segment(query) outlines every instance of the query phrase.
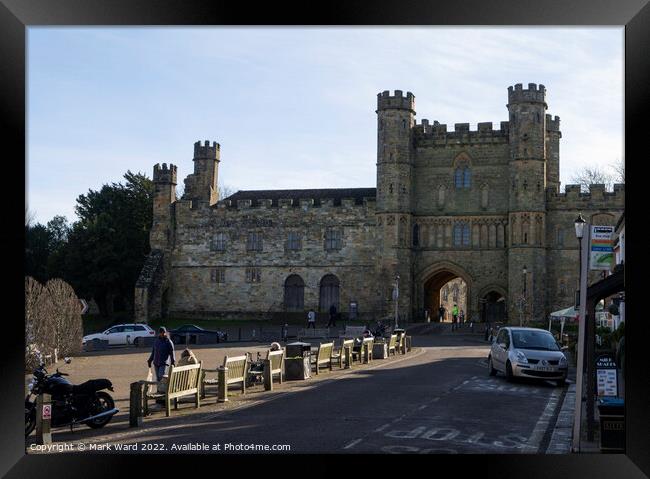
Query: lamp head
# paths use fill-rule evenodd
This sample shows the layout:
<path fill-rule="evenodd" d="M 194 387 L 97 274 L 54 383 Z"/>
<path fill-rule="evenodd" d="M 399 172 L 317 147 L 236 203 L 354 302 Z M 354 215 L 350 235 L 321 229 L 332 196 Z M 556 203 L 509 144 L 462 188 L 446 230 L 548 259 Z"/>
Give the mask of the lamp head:
<path fill-rule="evenodd" d="M 578 217 L 574 222 L 576 236 L 579 240 L 583 238 L 584 230 L 584 226 L 586 222 L 585 220 L 580 213 Z"/>

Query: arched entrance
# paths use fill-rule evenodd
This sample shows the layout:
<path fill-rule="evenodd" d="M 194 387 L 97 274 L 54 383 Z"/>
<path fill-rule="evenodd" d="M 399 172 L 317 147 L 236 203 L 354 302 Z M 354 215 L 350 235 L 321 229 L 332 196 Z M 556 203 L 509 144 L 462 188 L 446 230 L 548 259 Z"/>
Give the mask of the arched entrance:
<path fill-rule="evenodd" d="M 338 311 L 340 311 L 339 304 L 339 287 L 340 283 L 338 278 L 334 275 L 328 274 L 321 279 L 320 288 L 320 293 L 319 310 L 322 312 L 329 312 L 331 306 L 334 305 Z"/>
<path fill-rule="evenodd" d="M 463 312 L 465 320 L 469 319 L 468 285 L 464 279 L 456 273 L 449 270 L 441 270 L 428 278 L 424 283 L 424 308 L 429 314 L 431 321 L 445 321 L 450 322 L 452 319 L 452 311 L 455 305 Z M 441 305 L 445 311 L 444 315 L 440 317 L 439 313 Z"/>
<path fill-rule="evenodd" d="M 300 311 L 304 309 L 304 282 L 300 276 L 296 274 L 292 274 L 285 280 L 284 295 L 284 301 L 286 310 L 291 311 Z"/>
<path fill-rule="evenodd" d="M 507 322 L 507 316 L 506 299 L 503 293 L 496 290 L 490 290 L 479 299 L 480 313 L 482 322 L 494 323 L 495 322 Z"/>

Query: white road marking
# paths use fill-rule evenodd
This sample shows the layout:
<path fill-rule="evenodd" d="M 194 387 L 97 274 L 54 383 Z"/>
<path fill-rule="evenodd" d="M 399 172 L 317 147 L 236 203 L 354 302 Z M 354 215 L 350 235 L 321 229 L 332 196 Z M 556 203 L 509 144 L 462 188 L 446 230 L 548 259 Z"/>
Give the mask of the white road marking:
<path fill-rule="evenodd" d="M 390 426 L 391 424 L 389 423 L 382 426 L 381 426 L 374 431 L 376 432 L 380 432 L 384 430 Z"/>
<path fill-rule="evenodd" d="M 422 410 L 428 407 L 427 406 L 427 405 L 423 405 L 421 406 L 417 409 Z"/>
<path fill-rule="evenodd" d="M 342 449 L 348 449 L 354 446 L 363 440 L 360 438 L 351 442 Z"/>
<path fill-rule="evenodd" d="M 539 447 L 542 438 L 548 427 L 550 420 L 557 405 L 559 397 L 561 393 L 559 389 L 555 389 L 551 395 L 547 404 L 544 410 L 536 424 L 534 429 L 530 436 L 526 442 L 526 446 L 522 450 L 523 453 L 535 453 Z"/>

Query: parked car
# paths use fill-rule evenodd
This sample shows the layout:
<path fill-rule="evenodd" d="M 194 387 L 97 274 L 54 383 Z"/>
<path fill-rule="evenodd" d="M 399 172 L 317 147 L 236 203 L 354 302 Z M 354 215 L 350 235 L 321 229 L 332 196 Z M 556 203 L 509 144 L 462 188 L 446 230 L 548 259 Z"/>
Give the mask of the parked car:
<path fill-rule="evenodd" d="M 492 344 L 488 359 L 489 374 L 493 376 L 501 371 L 510 381 L 517 377 L 523 377 L 553 380 L 560 386 L 565 384 L 568 370 L 568 362 L 563 352 L 553 336 L 550 332 L 542 329 L 519 327 L 502 327 Z"/>
<path fill-rule="evenodd" d="M 190 334 L 190 341 L 193 343 L 192 336 L 198 336 L 199 343 L 207 343 L 214 342 L 218 343 L 227 341 L 228 335 L 221 331 L 216 331 L 206 330 L 196 325 L 190 324 L 186 324 L 169 331 L 169 338 L 176 344 L 184 344 L 187 333 Z"/>
<path fill-rule="evenodd" d="M 113 326 L 103 332 L 84 336 L 82 342 L 84 346 L 90 341 L 108 340 L 109 346 L 118 345 L 124 345 L 131 344 L 138 345 L 140 337 L 155 337 L 156 333 L 151 327 L 146 324 L 140 323 L 142 324 L 121 324 Z"/>

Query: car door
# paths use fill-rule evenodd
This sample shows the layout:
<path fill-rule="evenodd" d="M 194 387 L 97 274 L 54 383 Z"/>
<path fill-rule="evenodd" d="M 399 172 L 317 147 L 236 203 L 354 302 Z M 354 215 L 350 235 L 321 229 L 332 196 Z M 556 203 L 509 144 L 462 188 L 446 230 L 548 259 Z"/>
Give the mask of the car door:
<path fill-rule="evenodd" d="M 123 342 L 120 344 L 132 344 L 135 337 L 135 327 L 131 325 L 132 326 L 124 326 L 123 333 Z"/>
<path fill-rule="evenodd" d="M 504 371 L 507 354 L 507 338 L 508 333 L 506 329 L 502 329 L 497 336 L 494 346 L 494 361 L 495 365 L 499 370 Z"/>
<path fill-rule="evenodd" d="M 125 340 L 123 330 L 125 329 L 121 326 L 116 326 L 107 330 L 107 338 L 109 342 L 109 345 L 123 344 Z"/>

